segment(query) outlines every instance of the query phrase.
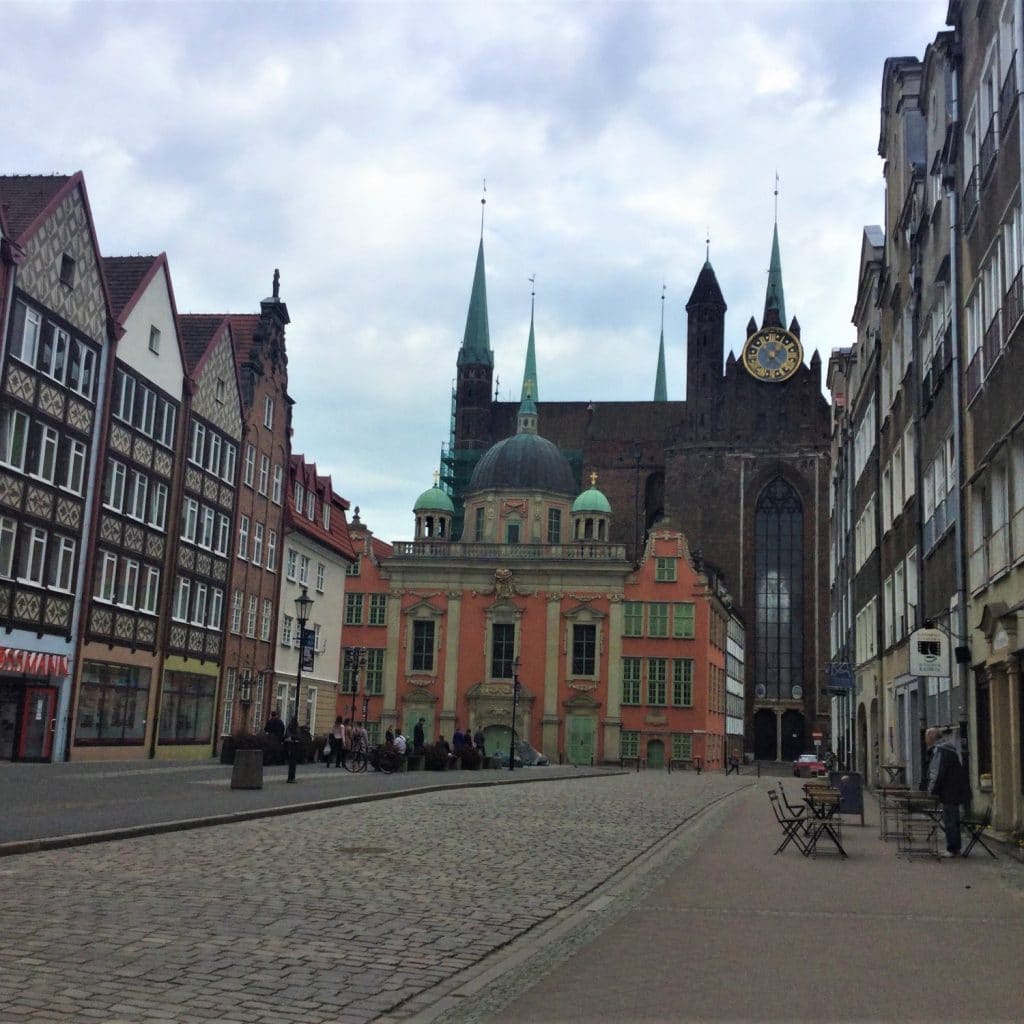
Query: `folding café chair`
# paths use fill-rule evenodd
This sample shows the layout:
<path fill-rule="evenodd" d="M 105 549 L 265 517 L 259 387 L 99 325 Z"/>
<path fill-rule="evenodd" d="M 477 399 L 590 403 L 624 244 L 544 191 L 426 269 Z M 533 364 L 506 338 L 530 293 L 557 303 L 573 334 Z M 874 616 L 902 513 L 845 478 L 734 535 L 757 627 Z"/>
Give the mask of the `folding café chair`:
<path fill-rule="evenodd" d="M 808 843 L 804 833 L 805 820 L 802 816 L 790 814 L 784 810 L 777 794 L 774 790 L 769 790 L 768 793 L 774 813 L 783 833 L 783 841 L 773 853 L 778 854 L 788 846 L 792 841 L 804 856 L 808 855 Z"/>
<path fill-rule="evenodd" d="M 961 818 L 961 831 L 967 833 L 969 841 L 962 854 L 965 858 L 969 855 L 975 845 L 980 844 L 992 858 L 996 858 L 996 854 L 985 842 L 983 835 L 985 828 L 991 823 L 991 806 L 978 815 L 967 814 Z"/>

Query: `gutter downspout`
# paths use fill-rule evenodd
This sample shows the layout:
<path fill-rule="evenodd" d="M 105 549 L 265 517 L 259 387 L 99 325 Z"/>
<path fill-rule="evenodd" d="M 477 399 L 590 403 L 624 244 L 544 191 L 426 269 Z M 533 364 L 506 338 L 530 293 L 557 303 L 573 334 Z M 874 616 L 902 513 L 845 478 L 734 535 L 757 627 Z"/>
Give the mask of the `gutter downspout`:
<path fill-rule="evenodd" d="M 954 461 L 957 475 L 955 494 L 954 546 L 957 611 L 954 634 L 960 645 L 967 645 L 970 640 L 968 631 L 964 526 L 963 515 L 963 490 L 965 483 L 963 439 L 963 383 L 961 375 L 961 362 L 959 320 L 961 309 L 959 196 L 956 185 L 956 167 L 946 178 L 946 193 L 949 206 L 949 235 L 950 251 L 952 380 Z M 967 663 L 957 660 L 956 665 L 956 686 L 959 692 L 957 709 L 959 721 L 966 725 L 968 714 Z M 951 112 L 953 125 L 959 125 L 959 64 L 955 61 L 952 68 L 952 83 Z M 1021 25 L 1018 18 L 1018 34 Z M 1017 0 L 1018 8 L 1022 0 Z"/>

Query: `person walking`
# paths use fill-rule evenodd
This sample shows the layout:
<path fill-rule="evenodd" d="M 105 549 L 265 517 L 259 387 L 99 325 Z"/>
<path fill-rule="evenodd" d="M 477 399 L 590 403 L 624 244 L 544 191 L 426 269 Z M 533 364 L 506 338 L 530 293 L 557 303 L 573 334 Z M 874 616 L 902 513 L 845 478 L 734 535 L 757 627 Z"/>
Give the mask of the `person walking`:
<path fill-rule="evenodd" d="M 954 744 L 939 728 L 933 727 L 926 730 L 925 737 L 926 745 L 930 753 L 928 783 L 928 793 L 938 798 L 942 806 L 942 820 L 946 843 L 946 850 L 942 857 L 951 858 L 959 855 L 961 851 L 961 836 L 960 805 L 969 803 L 971 796 L 968 778 Z"/>
<path fill-rule="evenodd" d="M 734 773 L 739 774 L 740 766 L 740 755 L 738 749 L 733 749 L 730 754 L 726 774 L 727 775 Z"/>

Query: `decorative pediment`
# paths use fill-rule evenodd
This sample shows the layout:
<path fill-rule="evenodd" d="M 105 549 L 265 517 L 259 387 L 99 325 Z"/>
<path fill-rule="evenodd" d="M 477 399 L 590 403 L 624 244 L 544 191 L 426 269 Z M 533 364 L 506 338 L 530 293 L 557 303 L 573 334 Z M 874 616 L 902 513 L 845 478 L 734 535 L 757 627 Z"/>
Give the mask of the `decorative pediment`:
<path fill-rule="evenodd" d="M 591 606 L 591 602 L 597 599 L 597 595 L 577 599 L 578 603 L 573 607 L 563 612 L 563 617 L 574 623 L 596 623 L 603 620 L 608 616 L 604 612 Z"/>
<path fill-rule="evenodd" d="M 422 619 L 431 618 L 437 620 L 443 618 L 445 614 L 444 610 L 437 607 L 427 599 L 420 599 L 413 604 L 403 609 L 403 614 L 410 618 Z"/>
<path fill-rule="evenodd" d="M 524 613 L 524 609 L 516 605 L 510 600 L 506 598 L 499 598 L 485 608 L 485 613 L 488 619 L 504 621 L 520 621 Z"/>
<path fill-rule="evenodd" d="M 570 710 L 595 710 L 602 707 L 602 702 L 596 699 L 587 693 L 577 693 L 562 702 L 563 707 Z"/>

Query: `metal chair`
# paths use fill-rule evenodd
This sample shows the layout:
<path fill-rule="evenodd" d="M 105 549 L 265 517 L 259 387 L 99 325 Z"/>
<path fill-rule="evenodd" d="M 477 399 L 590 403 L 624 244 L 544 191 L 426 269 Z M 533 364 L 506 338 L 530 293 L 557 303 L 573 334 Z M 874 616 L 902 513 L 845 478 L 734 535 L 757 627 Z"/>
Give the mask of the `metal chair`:
<path fill-rule="evenodd" d="M 996 854 L 985 842 L 983 835 L 985 830 L 991 822 L 991 807 L 987 807 L 985 811 L 977 815 L 969 814 L 961 818 L 961 831 L 966 832 L 969 837 L 969 841 L 963 852 L 962 856 L 967 857 L 977 844 L 981 845 L 991 857 L 996 858 Z"/>
<path fill-rule="evenodd" d="M 782 842 L 773 853 L 778 854 L 787 847 L 790 843 L 794 843 L 803 855 L 807 856 L 809 852 L 808 840 L 804 833 L 805 820 L 802 815 L 793 815 L 784 810 L 775 790 L 769 790 L 768 793 L 775 816 L 782 830 L 784 838 Z"/>

